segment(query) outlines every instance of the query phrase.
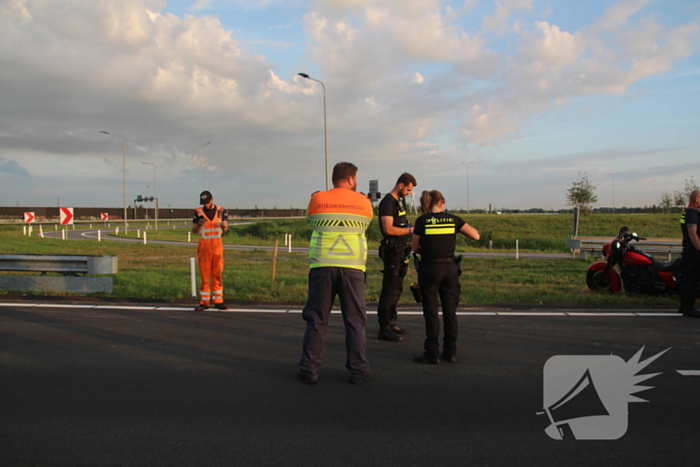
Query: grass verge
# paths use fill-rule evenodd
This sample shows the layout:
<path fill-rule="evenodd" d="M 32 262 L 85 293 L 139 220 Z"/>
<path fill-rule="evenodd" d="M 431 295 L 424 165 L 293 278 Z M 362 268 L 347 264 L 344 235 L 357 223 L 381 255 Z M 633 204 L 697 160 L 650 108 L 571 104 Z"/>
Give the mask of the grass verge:
<path fill-rule="evenodd" d="M 678 298 L 638 296 L 626 294 L 598 294 L 590 292 L 584 284 L 588 260 L 554 259 L 524 259 L 506 258 L 480 259 L 466 258 L 463 262 L 462 291 L 461 306 L 478 305 L 589 306 L 600 307 L 610 306 L 663 307 L 676 306 Z M 116 255 L 119 259 L 119 271 L 114 277 L 114 291 L 110 296 L 115 297 L 172 302 L 190 298 L 190 283 L 189 260 L 197 255 L 194 248 L 169 245 L 84 241 L 67 241 L 23 236 L 20 228 L 0 228 L 0 240 L 5 254 L 63 254 Z M 306 253 L 289 253 L 281 249 L 278 257 L 276 281 L 271 284 L 272 253 L 267 251 L 226 251 L 224 281 L 226 300 L 231 303 L 256 301 L 304 304 L 306 299 L 308 266 Z M 372 255 L 367 262 L 367 302 L 378 302 L 382 279 L 380 258 Z M 401 303 L 405 305 L 415 305 L 407 285 L 416 280 L 416 271 L 411 267 L 406 278 Z"/>

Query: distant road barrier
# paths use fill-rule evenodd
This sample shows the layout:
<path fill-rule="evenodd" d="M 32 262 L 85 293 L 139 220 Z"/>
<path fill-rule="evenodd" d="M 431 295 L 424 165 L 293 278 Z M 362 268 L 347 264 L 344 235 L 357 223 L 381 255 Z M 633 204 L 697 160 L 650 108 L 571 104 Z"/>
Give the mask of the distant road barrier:
<path fill-rule="evenodd" d="M 0 275 L 0 289 L 7 290 L 42 292 L 62 292 L 91 293 L 98 292 L 111 293 L 113 289 L 113 282 L 112 277 L 89 277 L 88 274 L 101 275 L 117 273 L 118 265 L 118 256 L 61 255 L 0 255 L 0 271 L 17 272 L 35 272 L 41 275 Z M 57 273 L 59 276 L 48 276 L 47 273 Z"/>
<path fill-rule="evenodd" d="M 648 238 L 644 241 L 630 243 L 638 247 L 643 251 L 656 257 L 657 259 L 670 261 L 680 255 L 682 250 L 682 244 L 680 239 L 662 238 Z M 572 249 L 572 257 L 589 258 L 587 257 L 599 258 L 603 258 L 602 247 L 612 238 L 608 237 L 575 237 L 566 241 L 566 248 Z"/>

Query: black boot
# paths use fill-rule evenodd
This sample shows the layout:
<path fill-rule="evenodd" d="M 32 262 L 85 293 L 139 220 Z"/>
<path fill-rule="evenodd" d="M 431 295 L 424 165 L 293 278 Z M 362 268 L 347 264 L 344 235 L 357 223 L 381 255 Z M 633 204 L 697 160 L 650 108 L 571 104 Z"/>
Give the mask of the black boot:
<path fill-rule="evenodd" d="M 385 340 L 393 342 L 402 342 L 404 338 L 400 336 L 393 332 L 389 325 L 381 325 L 379 331 L 377 339 L 381 340 Z"/>
<path fill-rule="evenodd" d="M 394 324 L 390 325 L 390 327 L 392 332 L 398 335 L 404 335 L 409 333 L 409 331 L 410 330 L 401 328 Z"/>

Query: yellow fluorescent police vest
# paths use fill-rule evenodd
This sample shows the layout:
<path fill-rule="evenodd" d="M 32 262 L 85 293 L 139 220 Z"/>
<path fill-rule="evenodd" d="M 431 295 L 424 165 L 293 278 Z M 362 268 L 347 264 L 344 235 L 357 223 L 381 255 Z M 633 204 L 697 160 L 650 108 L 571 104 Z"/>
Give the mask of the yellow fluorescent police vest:
<path fill-rule="evenodd" d="M 372 209 L 371 204 L 365 195 L 344 188 L 337 188 L 324 192 L 318 192 L 313 195 L 309 204 L 307 218 L 311 225 L 313 232 L 310 243 L 309 256 L 310 267 L 346 267 L 364 271 L 367 257 L 367 244 L 365 233 L 372 218 Z"/>

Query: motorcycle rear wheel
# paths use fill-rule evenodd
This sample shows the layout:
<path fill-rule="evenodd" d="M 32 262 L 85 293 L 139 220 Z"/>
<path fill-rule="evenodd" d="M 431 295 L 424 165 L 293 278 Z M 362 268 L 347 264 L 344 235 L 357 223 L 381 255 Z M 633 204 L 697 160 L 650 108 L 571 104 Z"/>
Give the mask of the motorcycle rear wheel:
<path fill-rule="evenodd" d="M 587 272 L 586 281 L 587 285 L 590 290 L 596 292 L 604 292 L 613 293 L 612 284 L 609 275 L 604 273 L 604 271 L 600 270 L 590 270 Z"/>

